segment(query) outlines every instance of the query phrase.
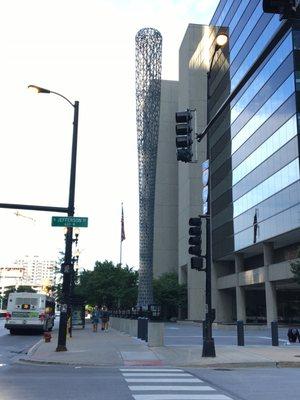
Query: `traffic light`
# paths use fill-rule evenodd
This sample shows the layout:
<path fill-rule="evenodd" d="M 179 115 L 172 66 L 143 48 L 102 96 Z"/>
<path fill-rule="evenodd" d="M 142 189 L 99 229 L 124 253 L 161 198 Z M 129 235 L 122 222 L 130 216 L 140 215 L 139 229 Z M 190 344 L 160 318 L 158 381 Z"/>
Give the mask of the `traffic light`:
<path fill-rule="evenodd" d="M 265 13 L 269 13 L 280 14 L 285 18 L 291 18 L 299 16 L 299 12 L 297 12 L 297 9 L 300 3 L 300 0 L 263 0 L 263 10 Z"/>
<path fill-rule="evenodd" d="M 192 149 L 193 140 L 192 135 L 193 128 L 192 130 L 191 124 L 192 116 L 191 111 L 188 110 L 183 112 L 176 112 L 176 137 L 177 159 L 178 161 L 191 162 L 193 156 Z"/>
<path fill-rule="evenodd" d="M 205 257 L 203 256 L 201 257 L 192 257 L 191 260 L 191 269 L 194 269 L 200 271 L 205 271 L 204 261 Z"/>
<path fill-rule="evenodd" d="M 203 262 L 205 258 L 202 254 L 202 220 L 199 216 L 198 218 L 190 218 L 189 221 L 190 228 L 189 229 L 189 244 L 190 246 L 188 251 L 190 255 L 196 256 L 191 258 L 191 268 L 200 271 L 205 269 Z"/>

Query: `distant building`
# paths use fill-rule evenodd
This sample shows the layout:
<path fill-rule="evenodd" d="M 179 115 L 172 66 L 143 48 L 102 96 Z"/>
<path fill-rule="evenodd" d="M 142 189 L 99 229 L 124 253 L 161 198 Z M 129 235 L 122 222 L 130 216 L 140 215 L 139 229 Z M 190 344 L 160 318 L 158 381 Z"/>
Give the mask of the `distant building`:
<path fill-rule="evenodd" d="M 24 256 L 24 257 L 16 260 L 12 266 L 0 266 L 0 289 L 2 294 L 8 286 L 18 286 L 22 285 L 31 286 L 38 291 L 43 291 L 45 287 L 54 285 L 56 281 L 56 276 L 55 271 L 57 266 L 57 262 L 52 260 L 46 260 L 37 256 Z"/>
<path fill-rule="evenodd" d="M 11 286 L 18 286 L 23 285 L 26 280 L 26 268 L 22 266 L 17 266 L 11 265 L 13 266 L 0 266 L 0 295 L 3 296 L 6 289 Z"/>

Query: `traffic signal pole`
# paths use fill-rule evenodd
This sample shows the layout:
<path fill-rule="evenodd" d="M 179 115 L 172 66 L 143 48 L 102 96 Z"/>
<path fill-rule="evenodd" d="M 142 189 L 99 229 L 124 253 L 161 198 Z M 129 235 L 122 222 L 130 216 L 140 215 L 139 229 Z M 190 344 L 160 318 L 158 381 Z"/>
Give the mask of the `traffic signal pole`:
<path fill-rule="evenodd" d="M 204 332 L 202 353 L 202 357 L 216 357 L 214 339 L 212 335 L 212 325 L 214 318 L 212 308 L 211 278 L 212 263 L 211 262 L 211 237 L 210 204 L 210 199 L 208 199 L 208 216 L 206 219 L 206 310 L 203 333 Z M 209 185 L 209 192 L 210 190 L 210 184 Z M 210 176 L 208 181 L 210 182 Z"/>
<path fill-rule="evenodd" d="M 212 245 L 211 234 L 212 236 L 211 227 L 211 164 L 210 141 L 210 135 L 207 131 L 206 138 L 206 149 L 207 159 L 209 163 L 208 184 L 207 212 L 206 225 L 206 309 L 203 333 L 203 340 L 202 357 L 216 357 L 214 339 L 212 335 L 212 324 L 214 320 L 214 317 L 212 309 L 212 281 L 211 277 L 212 267 L 212 253 L 211 249 Z M 209 120 L 209 102 L 208 102 L 210 93 L 209 90 L 209 81 L 211 68 L 213 60 L 216 50 L 215 50 L 208 70 L 207 77 L 207 123 Z"/>

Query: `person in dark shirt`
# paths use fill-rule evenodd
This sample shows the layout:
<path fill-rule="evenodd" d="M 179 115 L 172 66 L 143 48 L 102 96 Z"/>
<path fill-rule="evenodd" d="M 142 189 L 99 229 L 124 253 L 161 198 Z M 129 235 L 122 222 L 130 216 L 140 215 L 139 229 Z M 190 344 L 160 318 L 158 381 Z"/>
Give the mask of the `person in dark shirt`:
<path fill-rule="evenodd" d="M 100 312 L 97 305 L 96 305 L 91 315 L 91 319 L 93 327 L 93 332 L 97 332 L 98 328 L 98 325 L 100 317 Z"/>
<path fill-rule="evenodd" d="M 102 308 L 101 319 L 102 323 L 101 330 L 107 331 L 108 330 L 109 322 L 109 314 L 108 310 L 106 306 L 103 306 Z"/>

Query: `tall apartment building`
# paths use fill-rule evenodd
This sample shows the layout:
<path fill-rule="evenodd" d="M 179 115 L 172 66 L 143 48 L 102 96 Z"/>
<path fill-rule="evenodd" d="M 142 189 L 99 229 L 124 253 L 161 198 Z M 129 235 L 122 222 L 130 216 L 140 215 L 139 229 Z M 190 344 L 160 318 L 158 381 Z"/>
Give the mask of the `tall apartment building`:
<path fill-rule="evenodd" d="M 56 277 L 55 274 L 55 270 L 58 262 L 51 260 L 46 260 L 38 256 L 26 256 L 16 260 L 13 266 L 16 268 L 20 268 L 24 271 L 23 274 L 22 283 L 15 283 L 17 284 L 28 285 L 33 287 L 38 290 L 42 290 L 43 287 L 50 285 L 54 285 Z"/>
<path fill-rule="evenodd" d="M 26 268 L 23 266 L 19 266 L 14 265 L 10 266 L 0 266 L 0 296 L 3 296 L 6 289 L 10 286 L 17 286 L 22 285 L 27 281 Z"/>

